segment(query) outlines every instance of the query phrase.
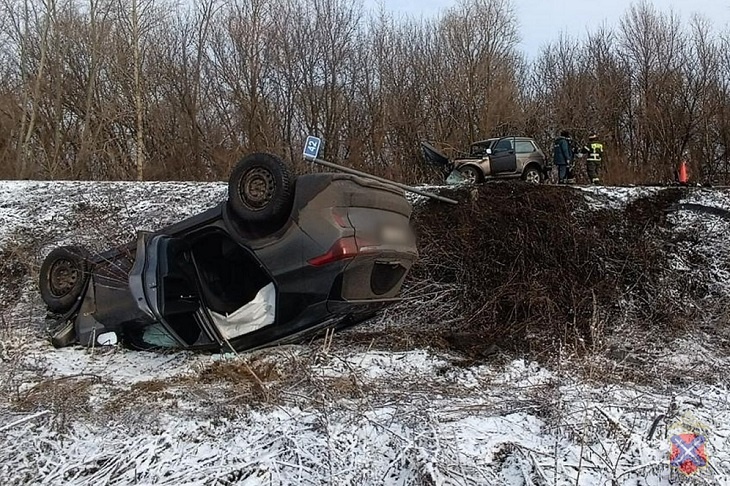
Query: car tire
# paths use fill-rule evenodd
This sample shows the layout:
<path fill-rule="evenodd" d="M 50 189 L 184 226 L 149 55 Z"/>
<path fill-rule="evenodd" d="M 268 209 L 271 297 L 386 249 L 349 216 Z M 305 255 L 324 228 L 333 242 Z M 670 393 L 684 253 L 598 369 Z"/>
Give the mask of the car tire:
<path fill-rule="evenodd" d="M 467 183 L 478 183 L 482 181 L 482 175 L 480 171 L 476 168 L 472 166 L 459 167 L 459 171 L 464 178 Z"/>
<path fill-rule="evenodd" d="M 253 153 L 240 160 L 232 172 L 228 184 L 228 202 L 235 215 L 246 223 L 253 223 L 260 229 L 265 228 L 270 231 L 278 229 L 288 217 L 291 211 L 294 197 L 294 183 L 295 179 L 288 166 L 277 156 L 265 153 Z"/>
<path fill-rule="evenodd" d="M 40 271 L 39 284 L 41 296 L 50 311 L 60 313 L 64 312 L 70 309 L 83 293 L 91 272 L 90 254 L 85 248 L 77 246 L 64 246 L 53 249 L 42 263 Z"/>
<path fill-rule="evenodd" d="M 526 182 L 536 184 L 540 184 L 543 180 L 543 174 L 539 167 L 533 165 L 528 167 L 522 174 L 522 180 Z"/>

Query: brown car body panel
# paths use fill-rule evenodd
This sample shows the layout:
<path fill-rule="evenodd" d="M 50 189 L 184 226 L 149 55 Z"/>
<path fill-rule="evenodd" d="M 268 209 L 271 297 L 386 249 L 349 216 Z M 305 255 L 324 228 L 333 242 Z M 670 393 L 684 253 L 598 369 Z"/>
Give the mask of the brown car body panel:
<path fill-rule="evenodd" d="M 522 177 L 528 167 L 535 165 L 543 169 L 546 163 L 546 157 L 544 153 L 532 138 L 526 137 L 509 136 L 484 140 L 471 144 L 469 157 L 454 159 L 454 168 L 458 170 L 467 166 L 478 168 L 484 178 L 508 177 Z M 507 148 L 495 150 L 499 145 L 505 146 L 511 144 L 511 148 Z M 499 166 L 495 166 L 497 161 L 504 162 Z M 492 153 L 486 153 L 488 148 Z M 532 150 L 525 149 L 532 146 Z"/>
<path fill-rule="evenodd" d="M 427 142 L 421 142 L 424 156 L 428 162 L 442 169 L 447 176 L 453 169 L 467 176 L 472 168 L 472 174 L 476 175 L 477 182 L 487 179 L 504 178 L 521 178 L 535 182 L 539 182 L 545 179 L 550 167 L 548 159 L 535 140 L 529 137 L 508 136 L 492 138 L 475 142 L 470 145 L 469 153 L 451 160 L 432 145 Z"/>

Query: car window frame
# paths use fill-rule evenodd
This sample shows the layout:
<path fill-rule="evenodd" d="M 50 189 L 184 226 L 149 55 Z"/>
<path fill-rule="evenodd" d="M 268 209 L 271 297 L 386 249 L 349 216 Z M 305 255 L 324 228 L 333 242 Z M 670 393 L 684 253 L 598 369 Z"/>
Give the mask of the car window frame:
<path fill-rule="evenodd" d="M 470 157 L 477 158 L 484 158 L 488 156 L 488 152 L 487 152 L 490 148 L 490 143 L 477 142 L 470 145 L 469 153 Z M 481 149 L 478 153 L 475 149 L 477 147 Z"/>
<path fill-rule="evenodd" d="M 493 145 L 492 150 L 491 148 L 493 154 L 496 155 L 515 153 L 515 136 L 509 136 L 507 137 L 502 137 L 496 140 Z M 510 144 L 509 148 L 502 149 L 498 149 L 499 144 L 504 141 L 508 141 Z"/>
<path fill-rule="evenodd" d="M 531 154 L 537 152 L 537 147 L 534 141 L 529 139 L 525 139 L 521 140 L 515 140 L 514 147 L 515 153 L 518 154 Z M 518 150 L 518 144 L 528 144 L 533 148 L 529 152 L 525 151 Z"/>

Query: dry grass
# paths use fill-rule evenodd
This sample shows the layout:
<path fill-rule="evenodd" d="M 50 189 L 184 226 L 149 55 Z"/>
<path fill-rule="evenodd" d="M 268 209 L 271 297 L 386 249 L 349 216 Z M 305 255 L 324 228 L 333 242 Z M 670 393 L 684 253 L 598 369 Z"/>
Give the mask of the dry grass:
<path fill-rule="evenodd" d="M 566 187 L 538 186 L 516 183 L 496 183 L 465 189 L 451 189 L 450 196 L 461 200 L 459 207 L 430 202 L 417 206 L 413 219 L 421 255 L 406 284 L 403 303 L 387 309 L 384 320 L 392 325 L 359 327 L 337 336 L 336 345 L 407 351 L 421 347 L 459 353 L 451 365 L 465 368 L 485 361 L 506 360 L 514 353 L 552 362 L 562 353 L 576 357 L 597 356 L 603 359 L 583 360 L 587 378 L 609 376 L 644 381 L 659 373 L 652 365 L 651 345 L 693 328 L 693 309 L 679 306 L 668 290 L 680 290 L 689 298 L 704 290 L 687 282 L 673 281 L 667 271 L 667 245 L 690 240 L 695 236 L 670 233 L 664 211 L 682 196 L 681 189 L 668 189 L 630 203 L 626 209 L 589 209 L 581 192 Z M 266 357 L 255 353 L 214 363 L 192 375 L 138 383 L 109 400 L 109 410 L 132 408 L 151 397 L 161 403 L 170 403 L 192 387 L 223 408 L 244 403 L 272 404 L 290 401 L 309 404 L 323 396 L 333 400 L 364 397 L 377 391 L 354 370 L 334 378 L 315 371 L 320 362 L 333 360 L 331 336 L 318 347 L 302 353 L 274 353 Z M 43 406 L 63 408 L 65 391 L 78 387 L 82 404 L 88 379 L 41 385 L 15 406 L 25 410 L 33 399 Z M 29 276 L 21 261 L 32 261 L 27 249 L 17 252 L 20 263 L 5 268 L 3 276 L 20 287 Z M 631 342 L 643 346 L 644 358 L 637 358 Z M 80 206 L 79 218 L 95 216 L 95 212 Z M 44 398 L 58 392 L 57 402 Z"/>
<path fill-rule="evenodd" d="M 657 340 L 670 338 L 693 322 L 694 312 L 674 297 L 678 290 L 690 299 L 702 289 L 692 289 L 670 272 L 667 262 L 671 234 L 665 211 L 683 196 L 682 189 L 670 188 L 636 200 L 623 209 L 590 209 L 581 191 L 566 187 L 503 183 L 495 183 L 467 189 L 453 189 L 449 196 L 461 200 L 457 207 L 431 202 L 418 206 L 412 220 L 419 238 L 420 257 L 405 285 L 404 302 L 388 311 L 397 324 L 384 329 L 353 329 L 347 340 L 389 349 L 405 349 L 424 346 L 462 353 L 470 360 L 483 360 L 501 352 L 525 353 L 544 361 L 554 360 L 560 347 L 582 356 L 607 351 L 613 344 L 651 336 Z M 615 340 L 615 333 L 629 331 L 630 335 Z"/>

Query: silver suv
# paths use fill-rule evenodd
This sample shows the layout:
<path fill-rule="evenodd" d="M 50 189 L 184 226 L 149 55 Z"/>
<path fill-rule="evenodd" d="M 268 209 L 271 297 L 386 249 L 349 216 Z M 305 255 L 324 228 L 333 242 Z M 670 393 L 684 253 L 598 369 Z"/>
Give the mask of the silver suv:
<path fill-rule="evenodd" d="M 424 155 L 428 161 L 458 173 L 468 182 L 480 182 L 490 178 L 519 178 L 532 183 L 539 183 L 545 180 L 551 168 L 544 153 L 534 139 L 527 137 L 508 136 L 497 138 L 492 138 L 472 143 L 467 157 L 455 158 L 452 162 L 427 142 L 422 143 Z"/>

